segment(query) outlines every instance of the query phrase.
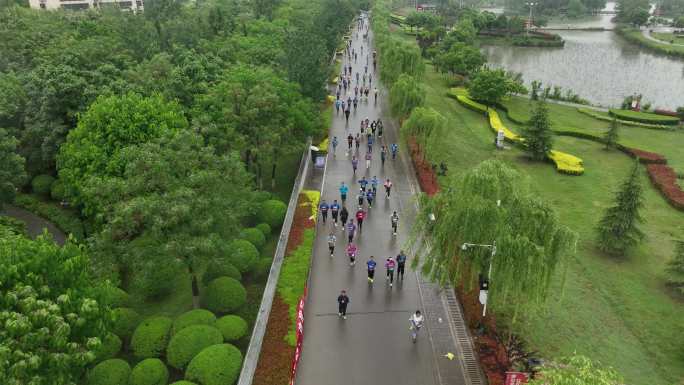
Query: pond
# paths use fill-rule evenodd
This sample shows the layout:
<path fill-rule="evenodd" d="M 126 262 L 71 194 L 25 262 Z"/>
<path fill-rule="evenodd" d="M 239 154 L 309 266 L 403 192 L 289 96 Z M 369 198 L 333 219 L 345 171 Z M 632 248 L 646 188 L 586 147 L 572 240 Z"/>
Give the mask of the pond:
<path fill-rule="evenodd" d="M 595 104 L 606 106 L 619 106 L 624 97 L 636 93 L 643 93 L 643 101 L 652 103 L 654 107 L 673 109 L 684 105 L 684 61 L 653 54 L 628 43 L 612 31 L 556 31 L 566 40 L 565 48 L 544 48 L 501 46 L 486 46 L 482 48 L 491 66 L 504 68 L 511 71 L 520 72 L 528 85 L 534 80 L 539 80 L 545 85 L 560 85 L 564 90 L 569 89 Z M 575 28 L 599 27 L 612 28 L 611 15 L 605 15 L 574 21 L 567 20 L 550 22 L 548 27 Z"/>

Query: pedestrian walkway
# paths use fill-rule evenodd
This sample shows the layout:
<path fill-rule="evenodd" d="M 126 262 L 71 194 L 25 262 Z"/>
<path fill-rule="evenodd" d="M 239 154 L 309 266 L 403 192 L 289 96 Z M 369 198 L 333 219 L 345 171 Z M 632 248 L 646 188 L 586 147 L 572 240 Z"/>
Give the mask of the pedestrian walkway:
<path fill-rule="evenodd" d="M 357 264 L 351 267 L 345 252 L 347 237 L 340 225 L 334 227 L 329 217 L 326 225 L 319 219 L 305 314 L 304 346 L 296 381 L 296 385 L 345 385 L 349 384 L 398 385 L 435 385 L 448 384 L 457 385 L 469 383 L 460 360 L 462 354 L 450 327 L 447 305 L 440 302 L 437 290 L 421 290 L 416 273 L 408 267 L 411 261 L 410 255 L 404 280 L 396 280 L 392 288 L 385 280 L 384 260 L 395 257 L 406 242 L 415 214 L 415 186 L 410 182 L 409 167 L 404 154 L 393 161 L 390 154 L 383 168 L 379 157 L 380 146 L 398 142 L 398 134 L 390 119 L 385 102 L 374 104 L 372 91 L 368 102 L 361 102 L 356 111 L 352 108 L 348 126 L 342 112 L 334 116 L 329 139 L 336 135 L 340 143 L 335 154 L 329 152 L 322 196 L 330 204 L 336 199 L 340 202 L 339 187 L 342 181 L 350 187 L 346 205 L 352 218 L 357 208 L 358 180 L 364 176 L 369 179 L 375 176 L 380 180 L 377 197 L 372 208 L 364 207 L 368 215 L 354 241 L 358 245 Z M 366 170 L 364 161 L 360 161 L 356 175 L 352 174 L 351 156 L 345 156 L 347 134 L 357 135 L 362 119 L 376 120 L 379 116 L 383 122 L 385 136 L 373 145 L 373 159 L 370 169 Z M 356 63 L 351 59 L 354 86 L 356 72 L 363 73 L 369 47 L 360 31 L 358 40 L 353 38 L 356 32 L 356 26 L 352 32 L 353 49 L 357 52 L 364 48 Z M 411 342 L 408 319 L 418 308 L 426 315 L 426 326 L 420 331 L 417 343 Z M 346 290 L 350 300 L 345 321 L 337 315 L 337 297 L 341 290 Z M 366 262 L 371 254 L 378 263 L 374 282 L 369 284 L 366 274 Z M 327 240 L 330 230 L 338 236 L 334 257 L 330 257 Z M 390 217 L 395 210 L 399 215 L 398 235 L 393 236 Z M 393 183 L 390 200 L 385 198 L 382 182 L 388 177 Z M 379 77 L 373 70 L 371 55 L 368 71 L 373 74 L 373 90 Z M 387 90 L 378 83 L 381 101 L 387 97 Z M 367 152 L 364 140 L 358 154 L 361 160 Z M 452 362 L 442 356 L 449 351 L 457 357 Z"/>

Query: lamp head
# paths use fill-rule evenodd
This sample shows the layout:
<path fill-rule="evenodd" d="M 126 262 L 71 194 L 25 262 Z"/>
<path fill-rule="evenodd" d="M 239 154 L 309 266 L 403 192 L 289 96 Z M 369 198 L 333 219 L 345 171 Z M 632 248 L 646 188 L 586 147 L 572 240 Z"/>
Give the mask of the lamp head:
<path fill-rule="evenodd" d="M 463 243 L 461 247 L 462 250 L 465 251 L 468 249 L 468 245 L 465 243 Z"/>

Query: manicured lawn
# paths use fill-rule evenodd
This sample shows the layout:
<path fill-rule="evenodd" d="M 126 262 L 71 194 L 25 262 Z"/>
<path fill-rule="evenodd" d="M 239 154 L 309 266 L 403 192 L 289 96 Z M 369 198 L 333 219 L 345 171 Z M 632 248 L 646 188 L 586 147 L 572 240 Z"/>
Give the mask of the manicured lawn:
<path fill-rule="evenodd" d="M 429 144 L 428 153 L 433 162 L 445 161 L 451 173 L 459 173 L 486 159 L 494 157 L 502 159 L 529 176 L 532 189 L 543 199 L 553 205 L 562 221 L 580 235 L 577 254 L 568 260 L 564 288 L 560 288 L 560 273 L 556 283 L 556 294 L 549 299 L 547 307 L 518 326 L 532 349 L 538 350 L 547 358 L 570 354 L 576 351 L 613 366 L 626 377 L 627 383 L 638 385 L 671 385 L 684 376 L 684 362 L 681 358 L 684 337 L 680 331 L 684 314 L 684 305 L 669 294 L 663 283 L 663 267 L 673 252 L 672 239 L 684 239 L 684 213 L 671 207 L 651 185 L 644 171 L 642 179 L 645 193 L 644 223 L 642 227 L 648 239 L 625 260 L 613 260 L 602 255 L 595 248 L 593 228 L 604 210 L 611 202 L 614 189 L 630 169 L 634 161 L 619 151 L 606 151 L 600 143 L 569 137 L 556 137 L 554 148 L 581 157 L 587 170 L 582 177 L 558 174 L 551 163 L 530 163 L 517 148 L 497 152 L 493 145 L 494 138 L 484 116 L 463 107 L 455 100 L 445 96 L 448 89 L 443 79 L 429 67 L 425 82 L 427 89 L 427 105 L 441 112 L 448 120 L 447 131 L 433 137 Z M 676 144 L 684 141 L 684 133 L 624 126 L 621 131 L 621 143 L 665 155 L 677 170 L 684 170 L 684 156 Z M 556 126 L 600 135 L 610 124 L 579 113 L 574 108 L 549 104 L 552 123 Z M 514 97 L 509 104 L 517 114 L 529 117 L 531 107 L 528 100 Z M 513 131 L 520 132 L 521 126 L 512 123 L 501 110 L 504 121 Z"/>
<path fill-rule="evenodd" d="M 651 36 L 659 40 L 661 40 L 667 42 L 677 44 L 684 44 L 684 35 L 676 35 L 673 33 L 657 32 L 653 32 L 652 31 Z"/>

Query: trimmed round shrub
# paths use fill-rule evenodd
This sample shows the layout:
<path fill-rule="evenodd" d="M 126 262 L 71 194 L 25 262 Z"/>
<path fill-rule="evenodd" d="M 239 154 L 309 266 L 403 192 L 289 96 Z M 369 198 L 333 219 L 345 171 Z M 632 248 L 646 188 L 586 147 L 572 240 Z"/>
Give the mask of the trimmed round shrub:
<path fill-rule="evenodd" d="M 259 256 L 259 253 L 256 247 L 251 243 L 243 239 L 235 239 L 228 245 L 227 252 L 229 253 L 228 260 L 242 273 L 247 272 L 253 268 Z"/>
<path fill-rule="evenodd" d="M 53 200 L 58 201 L 62 201 L 65 199 L 66 195 L 66 189 L 64 184 L 60 179 L 56 179 L 52 184 L 50 194 Z"/>
<path fill-rule="evenodd" d="M 266 258 L 260 258 L 257 262 L 254 271 L 255 276 L 259 279 L 267 277 L 270 272 L 270 269 L 272 265 L 272 258 L 268 257 L 264 257 Z"/>
<path fill-rule="evenodd" d="M 110 284 L 106 284 L 101 286 L 97 289 L 102 301 L 106 304 L 113 308 L 120 307 L 126 307 L 129 302 L 129 295 L 122 289 L 117 287 Z"/>
<path fill-rule="evenodd" d="M 228 342 L 235 341 L 243 337 L 247 334 L 248 329 L 248 325 L 246 321 L 242 318 L 238 316 L 234 315 L 227 315 L 217 320 L 216 325 L 218 329 L 222 334 L 225 341 Z"/>
<path fill-rule="evenodd" d="M 255 228 L 256 228 L 263 233 L 263 235 L 267 238 L 271 235 L 272 231 L 271 227 L 269 224 L 265 223 L 261 223 L 255 226 Z"/>
<path fill-rule="evenodd" d="M 232 384 L 238 379 L 242 361 L 242 355 L 236 347 L 230 344 L 221 344 L 208 347 L 201 351 L 189 364 L 185 374 L 186 379 L 197 382 L 202 385 L 221 385 Z"/>
<path fill-rule="evenodd" d="M 184 313 L 177 317 L 173 324 L 172 334 L 175 334 L 184 329 L 190 326 L 197 325 L 208 325 L 213 326 L 216 321 L 216 316 L 208 310 L 202 309 L 195 309 Z"/>
<path fill-rule="evenodd" d="M 242 230 L 239 235 L 239 238 L 246 240 L 253 244 L 257 249 L 261 249 L 264 245 L 266 241 L 265 235 L 262 232 L 262 231 L 256 228 L 248 228 Z"/>
<path fill-rule="evenodd" d="M 121 359 L 109 359 L 98 364 L 91 370 L 88 376 L 88 385 L 127 385 L 131 371 L 129 364 L 125 361 Z"/>
<path fill-rule="evenodd" d="M 145 319 L 134 331 L 131 341 L 131 347 L 136 357 L 141 358 L 153 358 L 160 357 L 165 350 L 168 343 L 170 331 L 173 323 L 170 318 L 162 316 L 156 316 Z"/>
<path fill-rule="evenodd" d="M 223 314 L 232 312 L 246 303 L 246 290 L 239 281 L 229 277 L 220 277 L 210 282 L 205 290 L 203 300 L 206 307 L 215 313 Z"/>
<path fill-rule="evenodd" d="M 241 273 L 235 266 L 228 262 L 223 260 L 214 260 L 209 262 L 205 271 L 202 277 L 202 282 L 206 285 L 210 282 L 217 278 L 224 276 L 230 277 L 235 279 L 241 281 L 242 277 Z"/>
<path fill-rule="evenodd" d="M 204 349 L 210 346 L 222 343 L 224 338 L 221 332 L 215 327 L 207 325 L 195 325 L 185 328 L 174 335 L 169 344 L 167 350 L 167 362 L 172 366 L 178 369 L 184 369 L 194 357 Z"/>
<path fill-rule="evenodd" d="M 198 385 L 193 382 L 188 381 L 184 380 L 180 380 L 182 381 L 178 381 L 171 384 L 169 385 Z"/>
<path fill-rule="evenodd" d="M 52 185 L 56 179 L 50 175 L 42 174 L 34 177 L 31 183 L 32 187 L 32 191 L 37 194 L 44 196 L 48 196 L 50 194 Z"/>
<path fill-rule="evenodd" d="M 99 349 L 95 352 L 96 358 L 96 362 L 98 362 L 113 358 L 118 354 L 121 349 L 122 345 L 122 341 L 117 335 L 112 333 L 108 333 L 103 339 Z"/>
<path fill-rule="evenodd" d="M 114 319 L 112 332 L 121 338 L 127 338 L 131 337 L 134 331 L 140 322 L 141 318 L 139 314 L 134 310 L 130 308 L 116 308 L 111 311 Z"/>
<path fill-rule="evenodd" d="M 169 377 L 169 373 L 167 368 L 161 360 L 154 358 L 149 358 L 140 362 L 132 369 L 130 377 L 129 385 L 167 385 Z"/>
<path fill-rule="evenodd" d="M 281 201 L 274 199 L 264 201 L 259 211 L 258 216 L 259 221 L 269 224 L 273 228 L 279 228 L 282 224 L 284 220 L 287 209 L 287 205 Z"/>

